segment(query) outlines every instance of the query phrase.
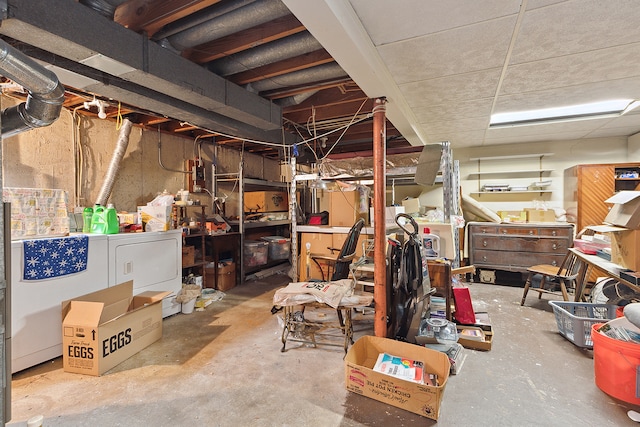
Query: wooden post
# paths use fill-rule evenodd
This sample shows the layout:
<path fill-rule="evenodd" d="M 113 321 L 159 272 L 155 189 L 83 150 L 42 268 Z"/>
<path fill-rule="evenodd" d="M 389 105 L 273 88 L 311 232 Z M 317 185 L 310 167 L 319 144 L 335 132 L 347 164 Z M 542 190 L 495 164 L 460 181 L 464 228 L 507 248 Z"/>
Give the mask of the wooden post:
<path fill-rule="evenodd" d="M 375 98 L 373 111 L 373 175 L 374 179 L 373 190 L 374 236 L 374 299 L 375 303 L 374 334 L 379 337 L 387 337 L 387 310 L 386 287 L 391 285 L 386 283 L 386 259 L 385 252 L 386 244 L 385 217 L 386 193 L 386 98 Z"/>

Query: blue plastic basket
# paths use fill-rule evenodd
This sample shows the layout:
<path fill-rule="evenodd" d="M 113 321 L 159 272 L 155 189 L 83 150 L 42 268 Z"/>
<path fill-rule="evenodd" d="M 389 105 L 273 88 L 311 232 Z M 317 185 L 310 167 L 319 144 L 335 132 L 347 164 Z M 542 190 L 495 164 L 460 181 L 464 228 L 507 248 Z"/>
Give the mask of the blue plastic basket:
<path fill-rule="evenodd" d="M 585 303 L 557 301 L 549 301 L 549 304 L 552 306 L 560 334 L 579 347 L 588 348 L 593 348 L 593 343 L 591 336 L 591 328 L 593 324 L 600 323 L 606 323 L 606 321 L 616 318 L 616 312 L 617 306 L 608 304 Z"/>

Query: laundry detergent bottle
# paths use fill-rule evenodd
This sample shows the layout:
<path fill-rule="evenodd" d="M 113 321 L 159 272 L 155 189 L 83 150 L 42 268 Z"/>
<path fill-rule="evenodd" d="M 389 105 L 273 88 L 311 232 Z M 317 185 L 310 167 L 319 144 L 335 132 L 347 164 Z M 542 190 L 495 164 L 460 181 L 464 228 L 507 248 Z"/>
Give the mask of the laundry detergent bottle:
<path fill-rule="evenodd" d="M 427 258 L 438 258 L 440 250 L 440 239 L 438 235 L 432 234 L 430 228 L 426 227 L 423 229 L 422 240 L 424 253 Z"/>
<path fill-rule="evenodd" d="M 83 233 L 90 233 L 91 231 L 91 225 L 93 214 L 93 208 L 91 207 L 85 207 L 83 210 L 83 230 L 82 228 Z"/>
<path fill-rule="evenodd" d="M 105 211 L 105 215 L 107 226 L 107 234 L 117 234 L 119 231 L 119 221 L 116 210 L 112 204 L 108 204 L 108 205 Z"/>
<path fill-rule="evenodd" d="M 108 227 L 106 215 L 106 211 L 104 207 L 100 205 L 95 205 L 93 210 L 93 214 L 91 224 L 91 233 L 100 234 L 107 234 L 108 230 Z"/>

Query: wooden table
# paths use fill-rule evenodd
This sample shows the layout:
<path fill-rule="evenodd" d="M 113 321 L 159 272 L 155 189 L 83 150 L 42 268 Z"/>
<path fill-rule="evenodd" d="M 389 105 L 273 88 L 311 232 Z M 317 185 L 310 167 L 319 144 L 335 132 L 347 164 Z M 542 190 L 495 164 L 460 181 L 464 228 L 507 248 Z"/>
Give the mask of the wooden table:
<path fill-rule="evenodd" d="M 619 265 L 604 259 L 596 255 L 592 255 L 586 254 L 574 248 L 568 249 L 582 262 L 582 266 L 579 270 L 579 274 L 576 281 L 577 288 L 575 294 L 575 301 L 577 302 L 582 301 L 582 299 L 586 283 L 592 270 L 595 269 L 614 279 L 628 286 L 636 292 L 640 293 L 640 286 L 634 284 L 620 277 L 620 272 L 627 269 Z"/>

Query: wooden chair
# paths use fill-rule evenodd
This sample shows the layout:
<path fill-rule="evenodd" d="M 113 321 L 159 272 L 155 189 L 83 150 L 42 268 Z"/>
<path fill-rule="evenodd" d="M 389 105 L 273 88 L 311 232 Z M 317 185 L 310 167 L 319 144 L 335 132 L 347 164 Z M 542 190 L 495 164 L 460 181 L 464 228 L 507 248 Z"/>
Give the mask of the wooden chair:
<path fill-rule="evenodd" d="M 523 306 L 529 290 L 535 291 L 539 293 L 538 298 L 540 299 L 543 293 L 561 295 L 565 301 L 569 301 L 569 289 L 577 289 L 577 281 L 581 271 L 582 263 L 578 257 L 569 250 L 561 265 L 557 266 L 545 264 L 535 265 L 527 269 L 528 273 L 521 302 Z M 535 275 L 541 275 L 540 287 L 531 287 L 532 280 Z M 560 293 L 555 288 L 558 284 L 560 287 Z"/>

